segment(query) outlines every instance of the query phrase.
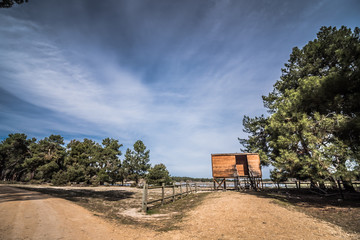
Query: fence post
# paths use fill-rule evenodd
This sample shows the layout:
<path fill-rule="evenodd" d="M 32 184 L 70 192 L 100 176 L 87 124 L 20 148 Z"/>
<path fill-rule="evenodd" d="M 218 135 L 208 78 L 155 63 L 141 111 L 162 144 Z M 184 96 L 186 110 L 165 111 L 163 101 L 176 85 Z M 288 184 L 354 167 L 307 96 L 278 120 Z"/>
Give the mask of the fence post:
<path fill-rule="evenodd" d="M 195 181 L 195 193 L 197 193 L 198 189 L 197 183 Z"/>
<path fill-rule="evenodd" d="M 144 181 L 143 192 L 142 205 L 142 209 L 145 213 L 147 210 L 147 198 L 148 190 L 148 186 L 146 182 L 147 181 Z"/>
<path fill-rule="evenodd" d="M 186 181 L 186 195 L 188 195 L 188 181 Z"/>
<path fill-rule="evenodd" d="M 175 200 L 175 183 L 173 183 L 173 203 Z"/>
<path fill-rule="evenodd" d="M 165 189 L 165 183 L 162 183 L 162 198 L 161 205 L 165 204 L 164 203 L 165 192 L 164 187 Z"/>
<path fill-rule="evenodd" d="M 182 198 L 183 191 L 182 190 L 182 183 L 180 181 L 180 194 L 181 192 L 180 197 Z"/>

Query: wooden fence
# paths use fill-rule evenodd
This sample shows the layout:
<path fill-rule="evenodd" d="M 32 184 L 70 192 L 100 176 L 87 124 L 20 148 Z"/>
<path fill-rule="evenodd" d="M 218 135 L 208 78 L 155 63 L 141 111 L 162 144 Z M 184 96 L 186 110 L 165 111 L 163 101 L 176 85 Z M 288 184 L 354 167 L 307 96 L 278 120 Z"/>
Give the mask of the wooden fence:
<path fill-rule="evenodd" d="M 270 181 L 265 181 L 263 182 L 262 183 L 262 187 L 265 188 L 299 188 L 297 189 L 304 188 L 310 188 L 311 186 L 311 182 L 305 181 L 301 181 L 283 182 L 277 183 Z M 352 185 L 356 190 L 360 190 L 360 181 L 352 181 Z M 334 187 L 334 183 L 329 182 L 325 182 L 324 184 L 327 188 L 331 188 Z M 343 184 L 340 182 L 337 183 L 343 188 L 344 188 Z M 339 185 L 335 186 L 338 187 Z"/>
<path fill-rule="evenodd" d="M 151 207 L 159 205 L 163 205 L 166 202 L 173 202 L 186 196 L 190 194 L 199 192 L 200 191 L 210 191 L 214 190 L 211 184 L 205 184 L 199 183 L 187 182 L 185 183 L 175 183 L 171 185 L 162 184 L 162 186 L 150 186 L 146 183 L 144 183 L 143 187 L 142 210 L 147 211 Z"/>
<path fill-rule="evenodd" d="M 167 202 L 173 202 L 186 196 L 190 194 L 199 192 L 200 191 L 212 191 L 217 190 L 212 182 L 188 182 L 184 183 L 175 183 L 171 185 L 154 186 L 150 186 L 146 183 L 143 184 L 142 210 L 145 211 L 152 207 L 162 205 Z M 310 189 L 310 182 L 303 181 L 283 182 L 278 184 L 274 182 L 270 181 L 263 181 L 261 184 L 261 188 L 264 189 L 274 188 L 285 189 L 289 188 L 306 189 L 306 188 Z M 228 181 L 226 190 L 238 190 L 234 182 L 232 181 Z M 353 181 L 352 183 L 354 187 L 358 191 L 360 191 L 360 181 Z M 331 187 L 331 182 L 324 184 L 328 187 Z"/>

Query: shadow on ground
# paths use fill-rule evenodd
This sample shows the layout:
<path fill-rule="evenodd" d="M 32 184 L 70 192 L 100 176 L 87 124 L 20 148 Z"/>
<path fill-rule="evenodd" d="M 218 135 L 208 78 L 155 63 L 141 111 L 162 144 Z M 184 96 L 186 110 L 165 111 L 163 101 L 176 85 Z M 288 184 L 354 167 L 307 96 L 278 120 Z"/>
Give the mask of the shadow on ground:
<path fill-rule="evenodd" d="M 17 187 L 26 190 L 34 191 L 51 195 L 57 197 L 66 199 L 72 201 L 78 201 L 82 198 L 92 198 L 109 201 L 116 201 L 128 198 L 131 198 L 134 194 L 133 192 L 122 190 L 116 190 L 98 191 L 86 189 L 65 189 L 45 188 L 47 187 L 42 188 L 22 187 Z"/>
<path fill-rule="evenodd" d="M 5 187 L 1 187 L 0 190 L 0 203 L 8 202 L 19 201 L 36 200 L 45 199 L 49 198 L 49 196 L 36 192 L 29 192 L 21 191 L 20 189 Z"/>
<path fill-rule="evenodd" d="M 331 192 L 332 196 L 327 196 L 319 194 L 315 194 L 308 189 L 267 189 L 261 192 L 253 192 L 249 191 L 248 194 L 250 194 L 265 198 L 275 199 L 293 204 L 300 204 L 306 207 L 314 207 L 325 208 L 330 206 L 337 207 L 343 207 L 360 208 L 360 192 L 344 192 L 344 199 L 341 199 L 341 196 L 335 191 Z"/>

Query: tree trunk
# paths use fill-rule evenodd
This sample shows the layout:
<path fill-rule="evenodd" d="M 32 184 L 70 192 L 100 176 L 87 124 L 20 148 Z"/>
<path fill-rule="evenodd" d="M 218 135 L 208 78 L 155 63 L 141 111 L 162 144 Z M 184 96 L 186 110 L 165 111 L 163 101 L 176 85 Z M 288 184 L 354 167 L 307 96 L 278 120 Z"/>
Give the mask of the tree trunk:
<path fill-rule="evenodd" d="M 135 179 L 135 183 L 137 187 L 138 185 L 139 179 L 136 175 Z"/>
<path fill-rule="evenodd" d="M 329 179 L 330 183 L 331 181 L 332 189 L 337 189 L 338 188 L 337 183 L 337 181 L 335 177 L 330 177 Z"/>
<path fill-rule="evenodd" d="M 325 183 L 323 182 L 319 182 L 319 188 L 324 189 L 322 190 L 326 189 Z"/>
<path fill-rule="evenodd" d="M 310 183 L 310 189 L 312 189 L 316 188 L 316 184 L 311 178 Z"/>

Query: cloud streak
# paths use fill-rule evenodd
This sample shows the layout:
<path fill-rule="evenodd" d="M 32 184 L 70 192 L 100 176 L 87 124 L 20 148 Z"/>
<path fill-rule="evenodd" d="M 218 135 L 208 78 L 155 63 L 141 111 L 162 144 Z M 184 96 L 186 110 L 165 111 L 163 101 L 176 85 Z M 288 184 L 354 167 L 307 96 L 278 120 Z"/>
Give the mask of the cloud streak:
<path fill-rule="evenodd" d="M 135 76 L 130 73 L 123 71 L 111 61 L 98 65 L 95 73 L 85 65 L 71 63 L 65 53 L 52 42 L 48 40 L 38 31 L 39 27 L 33 23 L 29 25 L 8 16 L 5 21 L 12 22 L 14 29 L 3 29 L 6 44 L 2 46 L 9 46 L 14 38 L 11 33 L 17 34 L 20 28 L 23 33 L 22 38 L 17 38 L 17 45 L 27 46 L 21 50 L 1 48 L 4 61 L 0 62 L 2 69 L 2 78 L 7 80 L 2 82 L 2 87 L 23 100 L 41 108 L 60 113 L 71 119 L 75 118 L 83 122 L 84 126 L 95 126 L 101 129 L 101 134 L 106 133 L 123 137 L 125 141 L 133 140 L 133 135 L 143 135 L 149 141 L 155 140 L 156 144 L 150 144 L 154 155 L 159 157 L 158 161 L 170 161 L 175 171 L 190 160 L 199 155 L 196 151 L 201 151 L 201 157 L 197 158 L 198 165 L 204 167 L 204 155 L 210 154 L 215 145 L 219 146 L 228 144 L 229 140 L 225 141 L 228 135 L 223 128 L 220 132 L 217 125 L 223 124 L 223 118 L 218 116 L 219 109 L 226 112 L 236 110 L 237 105 L 225 107 L 224 103 L 230 100 L 223 97 L 230 94 L 236 96 L 230 89 L 229 80 L 224 77 L 214 80 L 204 77 L 182 89 L 178 92 L 169 90 L 157 91 L 155 87 L 145 84 Z M 60 124 L 52 124 L 53 129 L 77 133 L 76 129 L 66 128 Z M 230 141 L 235 142 L 238 131 L 226 130 L 234 135 Z M 102 75 L 102 80 L 95 79 L 94 75 Z M 25 121 L 24 117 L 18 117 L 17 121 Z M 218 152 L 225 148 L 218 147 Z M 184 159 L 179 163 L 178 158 Z M 156 146 L 161 144 L 165 147 Z"/>

